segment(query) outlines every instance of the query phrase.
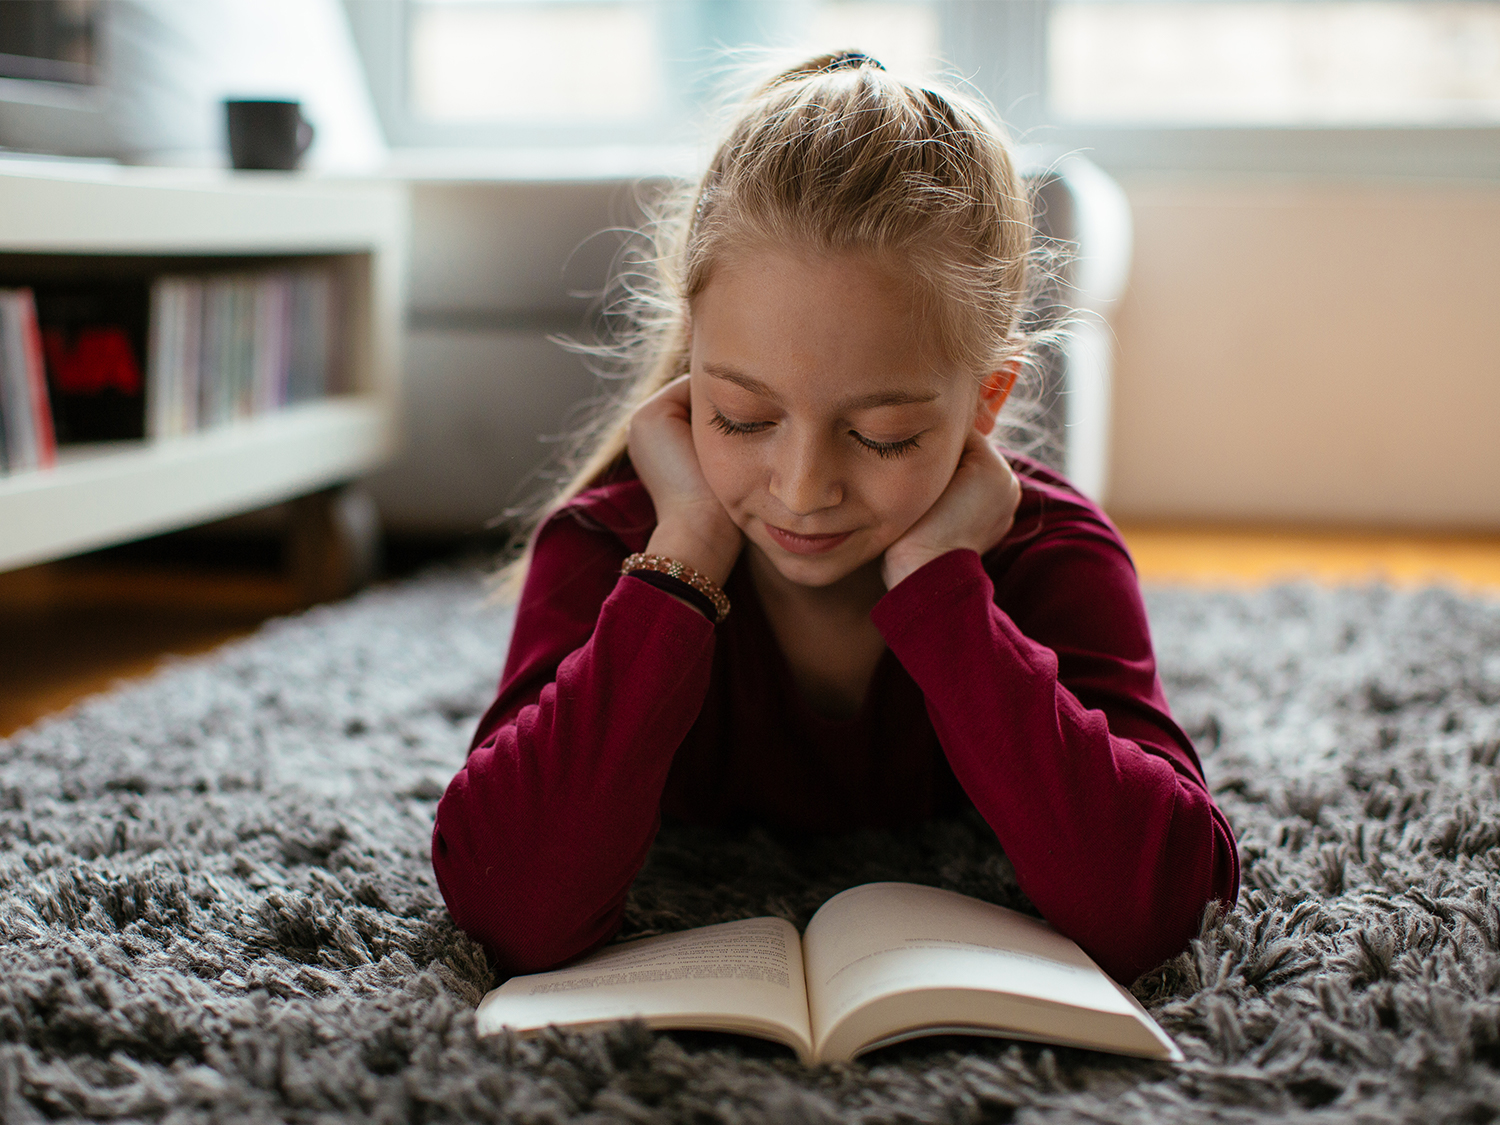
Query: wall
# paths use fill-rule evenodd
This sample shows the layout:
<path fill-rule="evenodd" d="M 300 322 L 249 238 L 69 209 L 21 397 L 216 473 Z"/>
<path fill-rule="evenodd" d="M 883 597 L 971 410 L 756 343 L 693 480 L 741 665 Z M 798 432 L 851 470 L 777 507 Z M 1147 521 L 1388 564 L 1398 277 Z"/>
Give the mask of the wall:
<path fill-rule="evenodd" d="M 1137 235 L 1131 281 L 1115 321 L 1118 340 L 1109 507 L 1131 518 L 1425 527 L 1500 528 L 1500 186 L 1213 181 L 1176 178 L 1126 180 Z"/>

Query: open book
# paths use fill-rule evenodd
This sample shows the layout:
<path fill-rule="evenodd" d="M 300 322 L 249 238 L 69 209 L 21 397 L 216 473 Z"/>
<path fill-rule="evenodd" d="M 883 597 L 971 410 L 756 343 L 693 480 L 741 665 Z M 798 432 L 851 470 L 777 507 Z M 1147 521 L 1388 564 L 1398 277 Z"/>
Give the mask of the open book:
<path fill-rule="evenodd" d="M 1182 1054 L 1133 997 L 1105 974 L 1077 945 L 1037 919 L 947 890 L 890 881 L 858 886 L 830 898 L 811 919 L 802 938 L 786 919 L 758 917 L 612 945 L 563 969 L 512 978 L 486 996 L 476 1012 L 480 1035 L 511 1028 L 524 1034 L 553 1025 L 583 1028 L 636 1017 L 654 1028 L 735 1032 L 777 1041 L 794 1048 L 805 1063 L 843 1061 L 879 1047 L 924 1035 L 972 1034 L 1067 1044 L 1148 1058 L 1180 1060 Z"/>

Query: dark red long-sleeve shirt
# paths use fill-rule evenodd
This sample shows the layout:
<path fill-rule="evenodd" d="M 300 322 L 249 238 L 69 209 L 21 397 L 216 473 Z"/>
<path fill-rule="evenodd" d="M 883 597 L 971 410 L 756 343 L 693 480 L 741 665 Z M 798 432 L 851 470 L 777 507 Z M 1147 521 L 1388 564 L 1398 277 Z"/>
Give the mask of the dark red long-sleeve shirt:
<path fill-rule="evenodd" d="M 1170 717 L 1156 670 L 1136 575 L 1117 533 L 1101 511 L 1055 475 L 1026 458 L 1011 458 L 1024 486 L 1013 529 L 991 552 L 954 551 L 930 562 L 882 597 L 871 617 L 887 643 L 860 715 L 846 722 L 823 719 L 802 699 L 742 565 L 728 582 L 734 612 L 716 629 L 701 613 L 646 583 L 617 573 L 625 555 L 644 548 L 656 521 L 648 493 L 634 478 L 591 489 L 550 519 L 539 533 L 497 699 L 482 720 L 469 755 L 438 806 L 432 856 L 439 884 L 455 923 L 486 945 L 505 973 L 550 968 L 607 940 L 619 926 L 626 895 L 665 814 L 708 824 L 748 820 L 826 832 L 904 824 L 973 804 L 995 832 L 1031 902 L 1120 981 L 1130 979 L 1186 947 L 1210 900 L 1235 901 L 1239 868 L 1233 833 L 1208 793 L 1192 743 Z"/>

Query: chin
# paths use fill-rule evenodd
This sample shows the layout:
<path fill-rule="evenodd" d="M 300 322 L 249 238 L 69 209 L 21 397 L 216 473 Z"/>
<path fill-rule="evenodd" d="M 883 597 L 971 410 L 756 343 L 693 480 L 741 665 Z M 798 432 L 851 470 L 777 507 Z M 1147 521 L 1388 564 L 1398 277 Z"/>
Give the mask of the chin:
<path fill-rule="evenodd" d="M 878 565 L 879 555 L 870 560 L 854 553 L 837 550 L 824 555 L 799 555 L 780 548 L 775 544 L 752 539 L 751 541 L 781 577 L 794 584 L 810 588 L 825 588 L 833 586 L 871 565 Z"/>
<path fill-rule="evenodd" d="M 825 588 L 833 586 L 851 574 L 855 568 L 843 567 L 833 568 L 826 563 L 810 564 L 800 559 L 777 559 L 773 557 L 772 564 L 779 574 L 788 581 L 797 585 L 809 588 Z"/>

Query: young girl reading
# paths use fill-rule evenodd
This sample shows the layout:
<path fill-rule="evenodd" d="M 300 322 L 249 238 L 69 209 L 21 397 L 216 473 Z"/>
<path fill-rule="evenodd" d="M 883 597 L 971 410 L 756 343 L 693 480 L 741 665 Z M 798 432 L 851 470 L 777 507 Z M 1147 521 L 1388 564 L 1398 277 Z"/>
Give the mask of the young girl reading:
<path fill-rule="evenodd" d="M 959 94 L 897 80 L 864 54 L 817 57 L 774 78 L 748 100 L 682 214 L 675 241 L 657 263 L 668 314 L 632 397 L 535 533 L 501 689 L 437 810 L 432 860 L 451 915 L 510 974 L 554 967 L 609 939 L 663 817 L 721 825 L 751 821 L 821 833 L 900 825 L 973 805 L 996 833 L 1026 894 L 1052 924 L 1124 982 L 1186 947 L 1211 901 L 1233 904 L 1239 883 L 1235 839 L 1208 792 L 1192 744 L 1167 713 L 1134 569 L 1112 524 L 1062 478 L 1023 456 L 1001 456 L 988 439 L 1027 353 L 1022 321 L 1032 225 L 1027 199 L 995 124 Z"/>

